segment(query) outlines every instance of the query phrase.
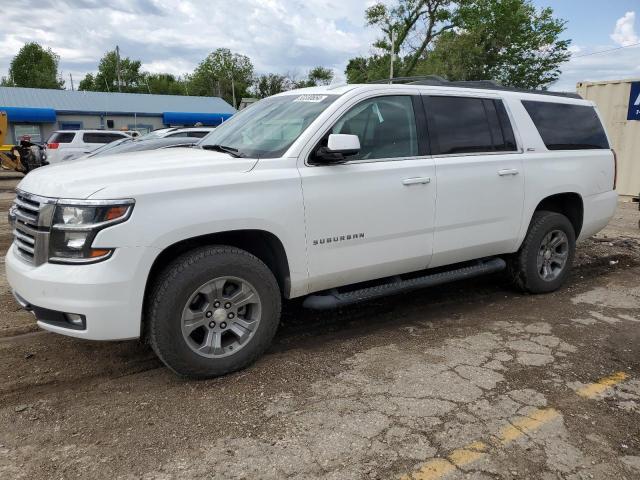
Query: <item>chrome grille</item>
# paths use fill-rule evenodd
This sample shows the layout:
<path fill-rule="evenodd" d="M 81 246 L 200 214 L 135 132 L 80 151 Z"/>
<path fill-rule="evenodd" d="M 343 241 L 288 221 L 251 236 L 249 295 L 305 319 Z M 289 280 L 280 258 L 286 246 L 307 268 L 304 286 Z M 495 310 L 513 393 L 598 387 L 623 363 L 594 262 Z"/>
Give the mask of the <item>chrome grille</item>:
<path fill-rule="evenodd" d="M 17 190 L 15 201 L 9 213 L 10 220 L 13 225 L 13 234 L 14 244 L 21 257 L 26 261 L 35 265 L 40 265 L 47 261 L 49 235 L 56 199 L 41 197 Z"/>

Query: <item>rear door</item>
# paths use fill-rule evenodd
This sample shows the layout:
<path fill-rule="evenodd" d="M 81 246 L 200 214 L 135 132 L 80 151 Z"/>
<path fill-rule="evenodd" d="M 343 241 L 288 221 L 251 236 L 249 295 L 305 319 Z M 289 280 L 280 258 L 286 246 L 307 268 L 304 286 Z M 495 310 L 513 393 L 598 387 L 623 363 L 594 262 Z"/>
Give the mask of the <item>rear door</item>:
<path fill-rule="evenodd" d="M 437 175 L 437 199 L 432 267 L 454 263 L 513 251 L 516 245 L 522 216 L 524 193 L 524 179 L 521 150 L 519 150 L 507 110 L 500 98 L 447 95 L 430 95 L 423 97 L 428 123 L 429 134 Z"/>

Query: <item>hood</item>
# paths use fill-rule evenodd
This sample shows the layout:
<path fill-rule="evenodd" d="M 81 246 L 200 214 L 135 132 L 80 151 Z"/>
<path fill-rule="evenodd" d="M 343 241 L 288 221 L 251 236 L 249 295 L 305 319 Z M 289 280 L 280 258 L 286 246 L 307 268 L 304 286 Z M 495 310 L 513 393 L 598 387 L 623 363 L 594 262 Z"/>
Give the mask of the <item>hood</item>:
<path fill-rule="evenodd" d="M 171 181 L 172 182 L 189 181 L 189 177 L 198 178 L 250 171 L 256 165 L 257 159 L 236 158 L 224 153 L 193 148 L 172 148 L 166 149 L 111 155 L 72 161 L 39 168 L 31 172 L 19 183 L 18 188 L 26 192 L 42 196 L 60 198 L 85 199 L 93 195 L 97 198 L 104 198 L 98 194 L 105 189 L 120 198 L 138 193 L 140 189 L 147 190 L 150 183 Z"/>

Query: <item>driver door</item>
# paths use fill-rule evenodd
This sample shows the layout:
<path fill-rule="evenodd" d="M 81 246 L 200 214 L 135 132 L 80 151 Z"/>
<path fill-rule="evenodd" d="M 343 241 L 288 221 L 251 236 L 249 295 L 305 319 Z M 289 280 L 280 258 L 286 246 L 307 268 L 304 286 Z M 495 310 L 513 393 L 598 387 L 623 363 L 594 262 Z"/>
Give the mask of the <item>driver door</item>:
<path fill-rule="evenodd" d="M 368 98 L 346 107 L 323 138 L 325 143 L 329 133 L 353 134 L 359 136 L 361 151 L 342 164 L 313 164 L 313 153 L 300 167 L 305 209 L 310 292 L 423 269 L 428 266 L 432 252 L 436 184 L 434 161 L 427 153 L 426 124 L 422 104 L 418 96 L 406 95 L 394 95 Z M 312 153 L 321 145 L 322 141 L 312 149 Z"/>

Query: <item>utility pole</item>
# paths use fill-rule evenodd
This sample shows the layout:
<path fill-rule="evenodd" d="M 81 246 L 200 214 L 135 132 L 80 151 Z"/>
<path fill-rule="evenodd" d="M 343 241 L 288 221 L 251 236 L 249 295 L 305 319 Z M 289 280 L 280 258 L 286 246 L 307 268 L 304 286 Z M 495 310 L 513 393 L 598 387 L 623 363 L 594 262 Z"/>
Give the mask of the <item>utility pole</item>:
<path fill-rule="evenodd" d="M 395 32 L 392 28 L 391 33 L 391 50 L 390 65 L 390 69 L 389 84 L 391 84 L 394 77 L 394 71 L 395 49 Z"/>
<path fill-rule="evenodd" d="M 236 108 L 236 103 L 235 88 L 233 74 L 231 77 L 232 89 L 233 107 L 234 108 Z"/>
<path fill-rule="evenodd" d="M 116 70 L 117 80 L 118 92 L 121 92 L 121 85 L 120 64 L 120 54 L 119 47 L 117 44 L 115 49 L 116 55 Z"/>
<path fill-rule="evenodd" d="M 74 85 L 72 75 L 73 74 L 69 73 L 71 88 L 72 91 L 76 90 L 74 89 Z"/>

